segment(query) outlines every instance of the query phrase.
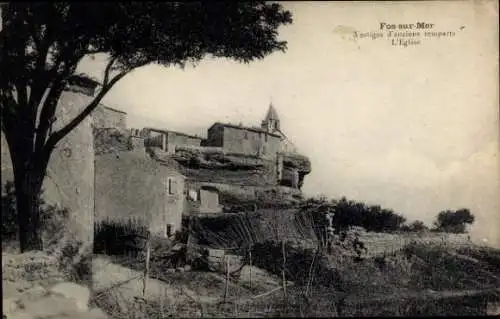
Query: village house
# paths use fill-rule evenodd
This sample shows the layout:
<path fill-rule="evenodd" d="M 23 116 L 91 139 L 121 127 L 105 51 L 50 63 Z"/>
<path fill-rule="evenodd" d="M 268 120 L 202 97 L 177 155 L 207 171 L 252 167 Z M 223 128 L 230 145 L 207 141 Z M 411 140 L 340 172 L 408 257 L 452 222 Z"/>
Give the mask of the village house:
<path fill-rule="evenodd" d="M 176 231 L 181 229 L 182 218 L 185 202 L 184 181 L 185 177 L 174 169 L 161 164 L 147 157 L 141 150 L 108 154 L 104 154 L 96 157 L 95 173 L 95 188 L 96 192 L 95 213 L 95 219 L 97 223 L 105 221 L 124 222 L 131 220 L 142 220 L 153 234 L 162 237 L 171 237 Z"/>
<path fill-rule="evenodd" d="M 175 153 L 176 146 L 190 146 L 199 147 L 204 138 L 196 136 L 174 131 L 156 129 L 154 128 L 144 128 L 143 133 L 146 137 L 145 142 L 145 146 L 149 146 L 160 147 L 162 150 L 171 154 Z"/>
<path fill-rule="evenodd" d="M 219 190 L 214 187 L 206 185 L 202 185 L 198 190 L 193 189 L 189 189 L 187 193 L 185 211 L 186 215 L 211 214 L 215 214 L 222 213 L 223 206 L 219 202 Z"/>
<path fill-rule="evenodd" d="M 249 161 L 276 165 L 268 171 L 275 184 L 300 189 L 300 176 L 296 168 L 288 166 L 284 168 L 284 154 L 288 154 L 286 160 L 288 164 L 292 159 L 290 155 L 296 153 L 295 147 L 281 131 L 279 117 L 272 103 L 260 127 L 252 127 L 216 122 L 207 131 L 207 138 L 173 131 L 147 127 L 140 130 L 126 128 L 126 113 L 101 105 L 93 112 L 94 128 L 106 129 L 115 127 L 128 135 L 128 148 L 96 155 L 95 164 L 95 219 L 97 223 L 108 221 L 126 223 L 130 220 L 141 220 L 154 236 L 169 237 L 182 228 L 182 215 L 218 214 L 223 212 L 223 207 L 219 202 L 220 193 L 217 187 L 205 182 L 193 184 L 191 180 L 187 181 L 176 162 L 160 161 L 150 158 L 147 147 L 158 148 L 171 155 L 187 148 L 197 149 L 202 153 L 220 152 L 227 155 L 238 155 L 247 156 Z"/>
<path fill-rule="evenodd" d="M 141 134 L 145 137 L 144 142 L 146 146 L 158 147 L 170 154 L 174 154 L 177 147 L 186 147 L 218 149 L 227 154 L 235 154 L 259 157 L 262 158 L 276 158 L 279 153 L 291 153 L 296 152 L 295 147 L 282 132 L 280 128 L 280 120 L 276 110 L 272 104 L 270 104 L 268 111 L 260 127 L 250 127 L 228 123 L 217 122 L 208 128 L 206 139 L 198 136 L 177 132 L 152 128 L 144 128 Z"/>

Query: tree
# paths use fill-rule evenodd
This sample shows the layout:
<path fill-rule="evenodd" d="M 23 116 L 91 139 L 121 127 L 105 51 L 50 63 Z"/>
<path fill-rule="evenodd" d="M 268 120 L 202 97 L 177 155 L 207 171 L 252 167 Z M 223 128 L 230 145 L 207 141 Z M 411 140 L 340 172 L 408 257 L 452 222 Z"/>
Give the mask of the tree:
<path fill-rule="evenodd" d="M 428 229 L 428 228 L 422 221 L 418 220 L 416 220 L 409 225 L 410 231 L 418 232 L 423 231 Z"/>
<path fill-rule="evenodd" d="M 443 211 L 438 214 L 435 223 L 434 221 L 435 230 L 440 231 L 455 233 L 466 233 L 466 224 L 472 224 L 475 219 L 474 215 L 469 210 L 465 208 L 454 211 L 449 210 Z"/>
<path fill-rule="evenodd" d="M 291 14 L 278 4 L 258 1 L 254 2 L 216 2 L 212 3 L 194 2 L 140 2 L 118 3 L 77 2 L 3 3 L 1 9 L 3 28 L 0 33 L 0 67 L 2 75 L 0 81 L 1 128 L 6 138 L 13 166 L 16 197 L 21 251 L 41 249 L 42 245 L 39 229 L 40 219 L 38 199 L 48 163 L 55 146 L 93 111 L 105 95 L 121 79 L 135 69 L 153 63 L 165 66 L 183 66 L 187 63 L 195 63 L 206 56 L 230 58 L 245 63 L 262 58 L 276 51 L 286 51 L 286 42 L 278 40 L 278 27 L 292 22 Z M 65 126 L 52 133 L 51 129 L 58 101 L 68 82 L 75 78 L 75 71 L 80 61 L 86 56 L 100 53 L 108 55 L 109 60 L 103 72 L 102 86 L 91 103 Z"/>
<path fill-rule="evenodd" d="M 408 232 L 419 232 L 423 231 L 428 230 L 428 228 L 423 222 L 419 220 L 415 220 L 415 221 L 408 225 L 406 224 L 401 226 L 400 229 L 400 230 Z"/>

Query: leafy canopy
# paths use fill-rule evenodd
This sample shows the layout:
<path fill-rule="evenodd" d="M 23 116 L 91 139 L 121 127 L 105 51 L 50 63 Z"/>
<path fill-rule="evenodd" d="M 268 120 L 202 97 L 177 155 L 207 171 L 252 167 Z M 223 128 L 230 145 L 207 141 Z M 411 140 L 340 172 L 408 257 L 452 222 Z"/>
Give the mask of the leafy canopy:
<path fill-rule="evenodd" d="M 286 42 L 278 40 L 278 27 L 292 22 L 291 14 L 278 4 L 261 1 L 251 2 L 236 2 L 101 2 L 40 2 L 36 3 L 12 2 L 2 5 L 2 16 L 3 26 L 0 36 L 0 67 L 2 74 L 0 81 L 0 101 L 3 113 L 2 130 L 7 131 L 21 129 L 18 124 L 23 123 L 22 129 L 30 132 L 37 132 L 37 144 L 41 149 L 44 145 L 49 149 L 88 115 L 111 87 L 131 70 L 152 63 L 168 66 L 173 65 L 183 66 L 187 63 L 194 63 L 207 56 L 232 58 L 241 63 L 263 58 L 273 52 L 286 50 Z M 67 126 L 49 136 L 47 132 L 55 106 L 68 81 L 72 79 L 78 63 L 85 55 L 103 53 L 111 57 L 104 73 L 102 87 L 93 104 Z M 42 114 L 37 125 L 36 121 L 38 113 Z M 48 90 L 47 98 L 42 98 Z"/>
<path fill-rule="evenodd" d="M 435 222 L 434 223 L 435 229 L 437 230 L 456 233 L 462 233 L 466 232 L 466 224 L 472 224 L 475 220 L 475 216 L 471 213 L 469 209 L 464 209 L 453 211 L 449 210 L 443 211 L 438 214 Z"/>

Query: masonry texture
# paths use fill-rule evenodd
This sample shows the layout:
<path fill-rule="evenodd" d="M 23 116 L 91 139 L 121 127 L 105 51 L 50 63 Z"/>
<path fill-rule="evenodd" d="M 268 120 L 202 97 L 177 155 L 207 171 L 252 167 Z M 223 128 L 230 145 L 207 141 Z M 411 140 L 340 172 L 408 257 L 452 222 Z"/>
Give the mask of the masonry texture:
<path fill-rule="evenodd" d="M 172 232 L 180 228 L 184 203 L 184 178 L 180 173 L 153 160 L 140 151 L 129 151 L 116 154 L 105 154 L 96 157 L 96 194 L 95 213 L 97 222 L 108 221 L 126 221 L 130 219 L 139 219 L 145 221 L 153 233 L 164 236 L 168 224 L 172 225 Z"/>
<path fill-rule="evenodd" d="M 74 234 L 76 239 L 92 247 L 93 236 L 94 160 L 94 145 L 91 125 L 93 119 L 88 117 L 62 140 L 57 145 L 50 158 L 46 175 L 43 185 L 44 192 L 43 197 L 48 204 L 56 204 L 60 207 L 67 208 L 70 214 L 69 230 Z M 67 91 L 62 94 L 57 107 L 56 120 L 52 130 L 60 128 L 77 115 L 79 111 L 91 101 L 91 97 L 78 92 Z M 13 179 L 12 165 L 5 138 L 2 132 L 2 190 L 6 182 Z"/>
<path fill-rule="evenodd" d="M 298 189 L 302 187 L 305 176 L 311 172 L 311 167 L 309 159 L 298 152 L 296 148 L 281 130 L 280 121 L 276 110 L 271 103 L 266 116 L 259 127 L 253 127 L 217 122 L 207 129 L 207 139 L 182 133 L 150 128 L 143 129 L 145 147 L 156 149 L 152 152 L 162 153 L 163 157 L 171 156 L 180 164 L 179 169 L 189 178 L 205 181 L 225 183 L 231 183 L 237 185 L 279 185 Z"/>
<path fill-rule="evenodd" d="M 93 124 L 95 128 L 114 128 L 125 131 L 126 127 L 126 123 L 127 113 L 122 111 L 105 106 L 101 104 L 92 112 Z"/>
<path fill-rule="evenodd" d="M 208 146 L 215 146 L 222 147 L 223 150 L 229 153 L 233 153 L 267 157 L 268 156 L 275 157 L 279 149 L 281 140 L 280 136 L 260 129 L 246 127 L 228 124 L 216 123 L 208 129 Z"/>

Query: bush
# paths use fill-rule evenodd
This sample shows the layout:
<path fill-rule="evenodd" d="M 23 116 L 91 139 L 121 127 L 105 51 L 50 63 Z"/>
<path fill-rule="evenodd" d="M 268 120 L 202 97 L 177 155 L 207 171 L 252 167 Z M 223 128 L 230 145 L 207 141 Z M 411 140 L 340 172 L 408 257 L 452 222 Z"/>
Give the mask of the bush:
<path fill-rule="evenodd" d="M 102 253 L 110 255 L 126 255 L 131 254 L 136 256 L 139 252 L 143 250 L 144 242 L 144 238 L 147 237 L 148 229 L 144 221 L 130 219 L 126 221 L 117 221 L 107 220 L 94 223 L 94 253 Z"/>
<path fill-rule="evenodd" d="M 2 193 L 2 241 L 11 240 L 16 240 L 18 233 L 18 229 L 16 207 L 15 189 L 13 183 L 9 181 L 5 186 L 5 193 Z"/>
<path fill-rule="evenodd" d="M 325 212 L 335 212 L 332 222 L 334 228 L 338 231 L 348 229 L 349 227 L 356 226 L 362 227 L 368 231 L 379 232 L 393 232 L 398 231 L 406 220 L 405 218 L 389 209 L 382 208 L 376 205 L 369 206 L 361 202 L 356 202 L 343 198 L 340 200 L 334 200 L 328 201 L 326 198 L 312 199 L 305 200 L 300 206 L 302 212 L 310 214 L 313 219 L 318 238 L 322 238 L 326 224 Z"/>
<path fill-rule="evenodd" d="M 311 271 L 313 279 L 312 284 L 327 287 L 333 287 L 342 291 L 342 278 L 339 272 L 335 269 L 328 266 L 328 261 L 323 257 L 322 253 L 309 248 L 300 247 L 286 243 L 285 245 L 286 261 L 285 266 L 287 279 L 301 285 L 306 285 L 309 279 L 309 272 Z M 274 275 L 281 276 L 283 264 L 282 253 L 282 246 L 281 242 L 273 241 L 268 241 L 253 245 L 252 250 L 252 258 L 255 266 L 266 270 Z M 315 267 L 311 270 L 311 264 L 315 260 Z"/>
<path fill-rule="evenodd" d="M 408 225 L 404 225 L 400 227 L 400 230 L 404 232 L 421 232 L 428 231 L 429 229 L 422 221 L 418 220 L 417 220 L 412 223 Z"/>
<path fill-rule="evenodd" d="M 40 219 L 43 247 L 46 252 L 58 256 L 57 261 L 58 271 L 64 275 L 69 280 L 84 284 L 88 284 L 91 280 L 92 272 L 92 256 L 91 247 L 84 247 L 83 243 L 73 240 L 72 235 L 67 232 L 67 224 L 69 215 L 69 211 L 65 208 L 61 208 L 56 205 L 49 205 L 42 199 L 43 191 L 39 201 L 40 209 Z M 2 240 L 9 241 L 18 239 L 18 231 L 16 201 L 14 184 L 8 181 L 5 186 L 5 191 L 2 195 Z"/>
<path fill-rule="evenodd" d="M 42 235 L 42 239 L 45 249 L 50 249 L 50 247 L 56 245 L 64 235 L 63 229 L 64 231 L 69 215 L 69 211 L 65 208 L 61 208 L 56 205 L 48 205 L 43 199 L 43 190 L 39 201 L 40 209 L 40 219 Z M 5 190 L 2 195 L 2 240 L 8 241 L 11 240 L 16 240 L 18 237 L 18 228 L 16 202 L 14 182 L 10 181 L 5 184 Z"/>

